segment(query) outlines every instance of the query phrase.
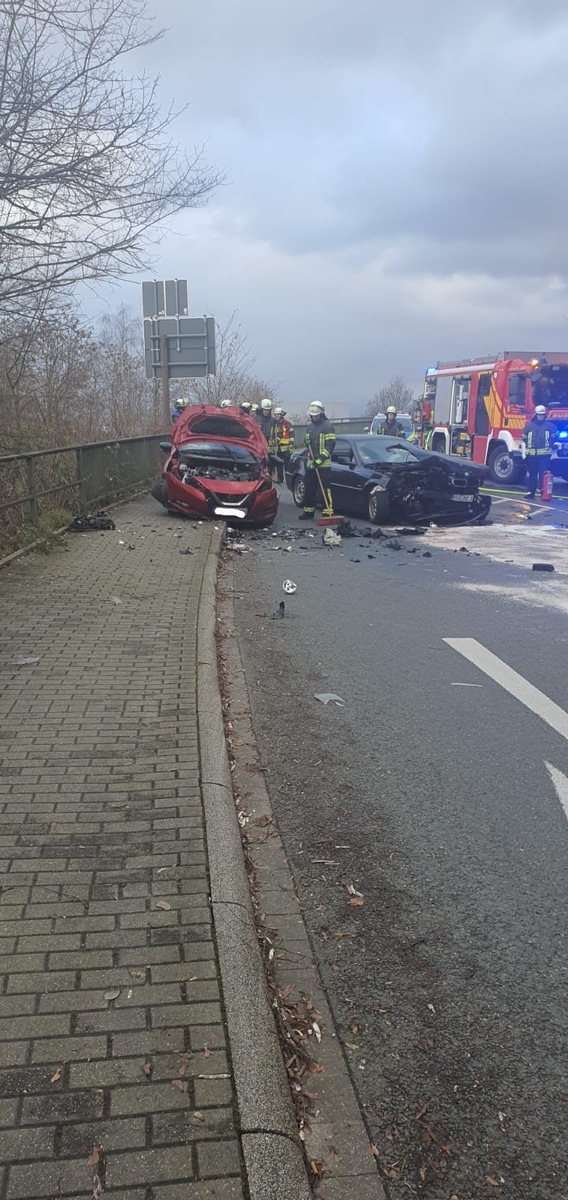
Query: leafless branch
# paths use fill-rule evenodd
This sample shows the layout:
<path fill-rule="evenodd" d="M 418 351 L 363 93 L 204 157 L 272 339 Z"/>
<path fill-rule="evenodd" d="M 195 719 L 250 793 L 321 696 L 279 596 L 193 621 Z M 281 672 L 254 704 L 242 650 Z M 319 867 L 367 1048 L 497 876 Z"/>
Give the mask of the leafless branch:
<path fill-rule="evenodd" d="M 220 179 L 205 162 L 203 147 L 187 157 L 172 141 L 169 130 L 179 113 L 171 107 L 162 113 L 159 101 L 159 80 L 126 75 L 124 57 L 161 37 L 148 17 L 144 0 L 0 0 L 0 312 L 24 312 L 41 295 L 85 281 L 137 271 L 145 265 L 144 252 L 157 226 L 183 208 L 201 205 Z"/>

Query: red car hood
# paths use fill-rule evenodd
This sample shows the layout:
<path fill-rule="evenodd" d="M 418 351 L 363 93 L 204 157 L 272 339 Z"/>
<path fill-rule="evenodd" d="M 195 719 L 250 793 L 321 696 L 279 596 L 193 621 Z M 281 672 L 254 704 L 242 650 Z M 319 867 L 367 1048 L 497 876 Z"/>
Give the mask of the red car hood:
<path fill-rule="evenodd" d="M 195 405 L 187 408 L 179 419 L 174 424 L 172 432 L 172 448 L 190 444 L 192 440 L 199 441 L 204 439 L 222 442 L 244 444 L 261 458 L 266 458 L 267 452 L 266 440 L 255 419 L 241 412 L 238 408 L 224 409 L 211 405 Z"/>

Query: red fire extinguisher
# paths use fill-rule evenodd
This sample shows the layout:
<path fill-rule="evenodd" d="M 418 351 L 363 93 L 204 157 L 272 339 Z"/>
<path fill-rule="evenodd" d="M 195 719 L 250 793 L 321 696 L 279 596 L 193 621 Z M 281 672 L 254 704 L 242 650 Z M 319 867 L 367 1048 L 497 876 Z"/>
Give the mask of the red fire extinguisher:
<path fill-rule="evenodd" d="M 553 490 L 553 473 L 550 471 L 545 471 L 543 475 L 541 493 L 542 500 L 547 501 L 552 500 Z"/>

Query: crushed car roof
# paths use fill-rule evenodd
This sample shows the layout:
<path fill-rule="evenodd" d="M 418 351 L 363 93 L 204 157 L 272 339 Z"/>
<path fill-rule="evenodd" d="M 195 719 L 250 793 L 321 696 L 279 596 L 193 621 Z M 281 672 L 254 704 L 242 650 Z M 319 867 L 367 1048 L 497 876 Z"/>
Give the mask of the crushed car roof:
<path fill-rule="evenodd" d="M 176 422 L 172 431 L 172 447 L 177 447 L 193 439 L 209 439 L 223 441 L 236 441 L 245 444 L 259 456 L 264 457 L 267 452 L 266 440 L 255 419 L 241 412 L 238 408 L 222 410 L 215 405 L 197 405 L 186 408 L 183 414 Z"/>

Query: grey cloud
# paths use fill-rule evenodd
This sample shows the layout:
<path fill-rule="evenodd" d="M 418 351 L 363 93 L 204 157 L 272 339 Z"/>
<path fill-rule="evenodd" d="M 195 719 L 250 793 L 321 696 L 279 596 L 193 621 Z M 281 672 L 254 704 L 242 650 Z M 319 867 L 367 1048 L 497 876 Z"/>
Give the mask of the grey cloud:
<path fill-rule="evenodd" d="M 262 0 L 209 0 L 208 5 L 187 5 L 186 0 L 150 0 L 169 33 L 139 64 L 162 71 L 164 93 L 190 106 L 178 123 L 178 136 L 188 143 L 207 141 L 208 158 L 227 172 L 227 185 L 215 195 L 209 214 L 186 214 L 163 240 L 153 272 L 187 274 L 199 305 L 221 313 L 237 308 L 259 351 L 259 371 L 306 398 L 318 388 L 362 397 L 397 369 L 417 382 L 430 358 L 480 352 L 512 342 L 567 343 L 568 239 L 565 198 L 568 192 L 568 143 L 565 127 L 568 104 L 568 14 L 564 0 L 407 0 L 392 5 L 371 0 L 294 0 L 274 6 Z"/>

